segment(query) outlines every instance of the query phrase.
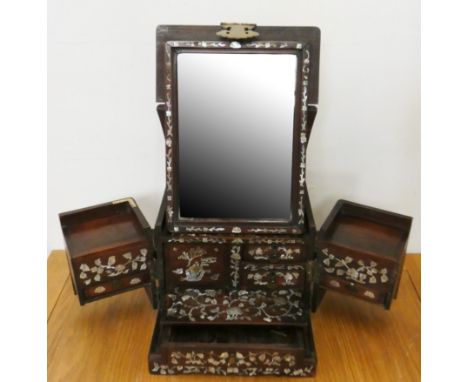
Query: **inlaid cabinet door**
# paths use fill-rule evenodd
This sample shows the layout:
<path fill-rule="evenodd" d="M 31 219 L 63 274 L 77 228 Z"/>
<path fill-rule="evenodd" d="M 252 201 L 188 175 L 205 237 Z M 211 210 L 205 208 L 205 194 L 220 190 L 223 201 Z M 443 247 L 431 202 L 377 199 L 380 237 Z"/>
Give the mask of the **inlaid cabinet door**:
<path fill-rule="evenodd" d="M 206 286 L 210 287 L 221 286 L 227 282 L 228 272 L 229 271 L 227 261 L 228 247 L 223 244 L 202 244 L 168 244 L 165 249 L 166 273 L 166 282 L 168 287 L 183 286 Z"/>
<path fill-rule="evenodd" d="M 93 301 L 142 287 L 147 288 L 153 308 L 157 306 L 156 295 L 156 283 L 151 282 L 151 269 L 155 267 L 154 258 L 154 250 L 151 237 L 152 233 L 151 228 L 133 198 L 126 198 L 77 210 L 61 213 L 59 217 L 65 241 L 67 255 L 73 288 L 82 305 Z"/>

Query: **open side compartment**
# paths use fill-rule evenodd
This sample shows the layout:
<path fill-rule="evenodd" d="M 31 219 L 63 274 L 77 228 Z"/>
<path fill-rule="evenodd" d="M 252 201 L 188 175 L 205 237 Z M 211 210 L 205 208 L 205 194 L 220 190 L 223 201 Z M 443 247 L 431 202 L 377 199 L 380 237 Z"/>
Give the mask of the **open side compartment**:
<path fill-rule="evenodd" d="M 319 232 L 316 243 L 317 257 L 317 263 L 313 301 L 313 310 L 316 309 L 326 290 L 331 290 L 347 294 L 385 307 L 389 310 L 392 301 L 396 296 L 400 280 L 412 221 L 411 217 L 344 200 L 339 200 L 334 207 Z"/>
<path fill-rule="evenodd" d="M 151 229 L 133 198 L 127 198 L 86 208 L 63 213 L 59 215 L 66 246 L 68 261 L 74 290 L 82 304 L 137 288 L 146 287 L 153 305 L 155 305 L 155 294 L 150 278 L 150 272 L 153 262 L 153 247 L 151 239 Z"/>

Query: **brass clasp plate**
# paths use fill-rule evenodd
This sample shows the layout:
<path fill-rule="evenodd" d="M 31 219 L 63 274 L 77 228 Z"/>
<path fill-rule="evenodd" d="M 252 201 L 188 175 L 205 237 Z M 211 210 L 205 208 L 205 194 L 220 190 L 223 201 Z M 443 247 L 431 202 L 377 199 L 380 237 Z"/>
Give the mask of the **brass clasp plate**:
<path fill-rule="evenodd" d="M 222 30 L 219 31 L 215 34 L 221 37 L 232 40 L 241 40 L 252 39 L 260 35 L 259 33 L 253 30 L 256 28 L 256 24 L 229 23 L 221 23 Z"/>

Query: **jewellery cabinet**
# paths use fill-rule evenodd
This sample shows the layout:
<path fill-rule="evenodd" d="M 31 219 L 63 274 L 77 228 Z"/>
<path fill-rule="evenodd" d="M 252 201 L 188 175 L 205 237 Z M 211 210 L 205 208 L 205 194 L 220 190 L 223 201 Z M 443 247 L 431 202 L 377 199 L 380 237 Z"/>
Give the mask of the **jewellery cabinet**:
<path fill-rule="evenodd" d="M 411 222 L 409 217 L 343 200 L 339 200 L 318 233 L 306 184 L 306 152 L 317 110 L 320 31 L 314 27 L 258 27 L 253 24 L 222 24 L 218 26 L 158 26 L 156 40 L 156 108 L 165 142 L 166 187 L 154 228 L 149 225 L 133 197 L 60 214 L 74 290 L 81 305 L 136 288 L 145 288 L 152 306 L 159 311 L 148 354 L 149 372 L 156 374 L 272 375 L 307 376 L 315 375 L 317 359 L 310 316 L 328 290 L 345 293 L 389 309 L 396 296 Z"/>

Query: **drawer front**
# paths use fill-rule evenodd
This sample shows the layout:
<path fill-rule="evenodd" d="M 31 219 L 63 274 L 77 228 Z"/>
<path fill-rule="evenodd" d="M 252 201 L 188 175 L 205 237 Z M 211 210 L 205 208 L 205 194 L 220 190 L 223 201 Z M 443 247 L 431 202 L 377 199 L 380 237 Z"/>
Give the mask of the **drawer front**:
<path fill-rule="evenodd" d="M 315 364 L 305 364 L 297 361 L 297 352 L 266 350 L 256 350 L 250 351 L 241 349 L 238 351 L 221 351 L 197 350 L 179 350 L 170 352 L 169 357 L 169 362 L 165 364 L 154 362 L 150 365 L 150 371 L 154 374 L 202 374 L 225 375 L 248 376 L 274 375 L 295 376 L 313 376 L 315 373 Z"/>
<path fill-rule="evenodd" d="M 310 376 L 315 373 L 316 359 L 312 330 L 309 319 L 304 327 L 258 326 L 243 325 L 232 326 L 206 325 L 194 327 L 166 324 L 162 328 L 158 325 L 153 336 L 149 356 L 149 367 L 151 372 L 155 374 L 209 374 L 247 376 L 264 375 Z"/>
<path fill-rule="evenodd" d="M 287 261 L 297 262 L 300 261 L 305 261 L 306 257 L 306 247 L 301 244 L 277 244 L 274 243 L 270 244 L 246 244 L 243 254 L 243 259 L 247 261 L 266 261 L 270 262 Z"/>
<path fill-rule="evenodd" d="M 148 272 L 148 264 L 150 252 L 147 245 L 117 252 L 113 252 L 103 255 L 92 255 L 88 257 L 80 258 L 73 262 L 74 266 L 75 278 L 78 284 L 82 287 L 86 287 L 97 284 L 101 284 L 107 281 L 111 281 L 126 275 L 142 272 Z"/>
<path fill-rule="evenodd" d="M 123 292 L 146 284 L 150 282 L 149 274 L 148 272 L 144 272 L 135 274 L 115 280 L 110 282 L 98 284 L 84 289 L 84 293 L 87 298 L 92 298 L 100 296 L 104 296 L 110 294 L 114 294 L 119 292 Z"/>
<path fill-rule="evenodd" d="M 226 291 L 222 289 L 215 290 L 211 289 L 177 289 L 165 295 L 166 320 L 176 322 L 203 322 L 207 323 L 228 322 L 237 324 L 244 323 L 260 323 L 264 324 L 277 323 L 301 323 L 308 320 L 309 315 L 305 314 L 304 299 L 301 290 L 287 289 L 269 291 L 265 290 L 234 290 Z"/>
<path fill-rule="evenodd" d="M 223 284 L 227 282 L 229 267 L 227 263 L 227 259 L 228 247 L 224 244 L 168 244 L 165 250 L 166 274 L 166 281 L 169 287 L 181 286 L 182 285 L 215 287 Z"/>
<path fill-rule="evenodd" d="M 378 304 L 382 304 L 384 303 L 387 292 L 364 286 L 356 283 L 352 281 L 343 280 L 342 278 L 337 278 L 328 276 L 324 276 L 321 281 L 321 285 L 326 288 L 331 290 L 335 290 L 339 292 L 345 293 L 364 300 Z"/>
<path fill-rule="evenodd" d="M 347 251 L 325 247 L 319 250 L 318 257 L 320 265 L 320 279 L 331 277 L 359 285 L 367 288 L 388 290 L 392 288 L 395 281 L 397 270 L 396 264 L 390 261 L 383 259 L 382 260 L 368 257 L 361 255 L 351 254 Z"/>
<path fill-rule="evenodd" d="M 305 277 L 305 264 L 279 264 L 257 263 L 247 263 L 243 262 L 241 265 L 241 288 L 266 288 L 270 289 L 289 288 L 303 288 Z"/>
<path fill-rule="evenodd" d="M 295 349 L 284 350 L 262 349 L 249 350 L 244 348 L 233 350 L 228 348 L 217 350 L 202 350 L 191 347 L 178 346 L 178 348 L 168 352 L 168 365 L 173 366 L 196 367 L 202 367 L 218 369 L 218 374 L 237 374 L 241 373 L 245 375 L 245 369 L 250 369 L 250 375 L 255 375 L 265 368 L 277 369 L 271 374 L 281 374 L 280 370 L 286 368 L 293 368 L 299 365 L 302 361 L 302 355 L 299 350 Z"/>

